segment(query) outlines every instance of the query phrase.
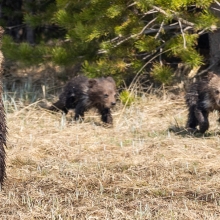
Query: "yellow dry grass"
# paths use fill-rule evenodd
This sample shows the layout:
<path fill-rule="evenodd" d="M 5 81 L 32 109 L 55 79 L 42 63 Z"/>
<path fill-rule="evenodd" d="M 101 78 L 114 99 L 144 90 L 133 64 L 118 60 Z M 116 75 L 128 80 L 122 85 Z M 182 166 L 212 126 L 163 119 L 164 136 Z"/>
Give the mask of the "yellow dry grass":
<path fill-rule="evenodd" d="M 88 113 L 84 123 L 74 123 L 68 115 L 66 119 L 60 113 L 52 114 L 33 105 L 17 112 L 7 114 L 7 120 L 9 129 L 7 155 L 7 179 L 4 187 L 0 194 L 0 219 L 20 219 L 24 220 L 39 219 L 148 219 L 220 219 L 220 164 L 219 160 L 220 152 L 220 141 L 218 133 L 217 113 L 210 114 L 210 131 L 204 136 L 192 136 L 180 130 L 185 124 L 187 114 L 183 98 L 171 100 L 165 97 L 159 98 L 153 95 L 147 95 L 122 111 L 123 107 L 119 106 L 114 112 L 114 128 L 106 128 L 99 123 L 99 116 L 92 112 Z"/>

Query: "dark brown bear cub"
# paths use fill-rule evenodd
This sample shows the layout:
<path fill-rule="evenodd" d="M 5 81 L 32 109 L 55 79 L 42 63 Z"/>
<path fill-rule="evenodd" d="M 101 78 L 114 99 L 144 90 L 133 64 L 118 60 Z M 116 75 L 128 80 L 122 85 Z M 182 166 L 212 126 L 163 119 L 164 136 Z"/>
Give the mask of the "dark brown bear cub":
<path fill-rule="evenodd" d="M 220 77 L 213 73 L 214 72 L 209 72 L 207 78 L 202 80 L 200 80 L 190 85 L 185 97 L 187 106 L 188 106 L 188 115 L 187 128 L 191 129 L 192 130 L 196 130 L 196 127 L 199 126 L 199 130 L 202 134 L 203 133 L 208 130 L 209 126 L 209 122 L 208 119 L 209 113 L 213 111 L 213 110 L 217 110 L 220 111 Z"/>
<path fill-rule="evenodd" d="M 49 106 L 49 110 L 56 111 L 61 110 L 67 114 L 70 109 L 75 109 L 75 120 L 78 120 L 80 118 L 84 119 L 84 112 L 88 110 L 93 107 L 98 109 L 99 113 L 101 114 L 101 118 L 103 122 L 111 124 L 113 123 L 113 121 L 110 109 L 112 107 L 116 104 L 116 86 L 115 82 L 112 77 L 88 79 L 87 77 L 83 76 L 79 76 L 74 78 L 69 82 L 65 86 L 63 92 L 59 95 L 59 100 L 50 107 Z"/>

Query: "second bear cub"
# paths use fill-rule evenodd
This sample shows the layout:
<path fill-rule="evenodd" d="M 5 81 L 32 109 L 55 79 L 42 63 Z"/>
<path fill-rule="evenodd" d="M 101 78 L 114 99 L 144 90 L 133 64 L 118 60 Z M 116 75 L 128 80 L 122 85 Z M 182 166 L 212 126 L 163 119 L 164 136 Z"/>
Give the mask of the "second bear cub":
<path fill-rule="evenodd" d="M 101 118 L 103 122 L 111 124 L 113 123 L 113 121 L 110 109 L 112 107 L 116 104 L 116 86 L 115 82 L 112 77 L 88 79 L 87 77 L 83 76 L 77 76 L 67 83 L 64 88 L 63 92 L 59 95 L 59 100 L 50 107 L 49 106 L 49 110 L 56 111 L 61 110 L 67 114 L 70 109 L 75 109 L 75 120 L 77 120 L 81 117 L 83 120 L 84 116 L 84 112 L 88 110 L 93 107 L 98 109 L 99 113 L 101 114 Z"/>
<path fill-rule="evenodd" d="M 220 77 L 212 72 L 209 72 L 207 78 L 203 80 L 200 80 L 192 84 L 191 85 L 188 90 L 185 97 L 187 106 L 188 106 L 188 114 L 187 127 L 193 130 L 196 130 L 196 127 L 199 126 L 199 130 L 202 134 L 203 133 L 208 130 L 209 126 L 209 122 L 208 118 L 210 111 L 211 113 L 214 109 L 220 111 Z"/>

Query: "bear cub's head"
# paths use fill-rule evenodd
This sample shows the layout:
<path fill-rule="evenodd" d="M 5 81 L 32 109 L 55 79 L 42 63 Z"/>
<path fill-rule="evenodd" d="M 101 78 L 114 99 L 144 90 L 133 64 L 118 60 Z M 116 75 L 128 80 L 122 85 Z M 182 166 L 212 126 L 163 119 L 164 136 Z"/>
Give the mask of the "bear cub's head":
<path fill-rule="evenodd" d="M 105 108 L 109 108 L 113 107 L 116 103 L 116 85 L 114 79 L 111 77 L 104 78 L 104 77 L 102 78 L 90 79 L 88 83 L 89 83 L 88 88 L 89 86 L 89 90 L 88 92 L 90 99 L 92 102 L 92 103 L 100 105 Z"/>

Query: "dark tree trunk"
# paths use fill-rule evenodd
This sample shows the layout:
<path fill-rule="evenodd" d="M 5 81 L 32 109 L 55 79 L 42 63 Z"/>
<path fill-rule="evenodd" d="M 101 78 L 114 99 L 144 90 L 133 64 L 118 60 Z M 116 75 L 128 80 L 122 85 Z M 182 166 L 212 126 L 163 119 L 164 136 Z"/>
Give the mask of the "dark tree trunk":
<path fill-rule="evenodd" d="M 9 0 L 1 0 L 0 7 L 0 18 L 3 25 L 4 23 L 5 33 L 11 35 L 15 41 L 19 42 L 21 40 L 23 33 L 22 26 L 23 28 L 23 24 L 22 5 L 22 0 L 15 0 L 17 1 Z"/>
<path fill-rule="evenodd" d="M 27 36 L 27 42 L 31 44 L 34 44 L 34 29 L 28 25 L 26 27 L 27 34 L 26 38 Z"/>
<path fill-rule="evenodd" d="M 210 60 L 211 70 L 220 74 L 220 30 L 216 30 L 216 31 L 209 33 L 209 37 L 210 51 Z"/>
<path fill-rule="evenodd" d="M 7 128 L 6 124 L 5 113 L 2 97 L 3 90 L 2 89 L 2 84 L 1 77 L 2 79 L 3 68 L 4 58 L 2 53 L 0 50 L 0 189 L 6 177 L 6 165 L 5 161 L 6 157 L 6 154 L 4 146 L 6 146 L 6 142 Z M 0 29 L 0 46 L 1 44 L 1 39 L 4 32 L 3 28 L 1 26 Z"/>
<path fill-rule="evenodd" d="M 0 18 L 2 18 L 2 3 L 0 3 Z"/>
<path fill-rule="evenodd" d="M 210 54 L 210 58 L 209 62 L 211 67 L 211 70 L 219 74 L 220 74 L 220 29 L 218 29 L 214 31 L 209 33 L 209 40 Z M 212 4 L 211 6 L 211 10 L 214 14 L 220 18 L 220 6 L 217 4 Z"/>
<path fill-rule="evenodd" d="M 34 44 L 34 30 L 31 26 L 27 24 L 26 27 L 26 39 L 28 43 L 33 44 Z M 33 14 L 33 10 L 32 10 L 31 6 L 34 0 L 26 0 L 27 6 L 28 4 L 27 11 L 31 14 Z"/>

